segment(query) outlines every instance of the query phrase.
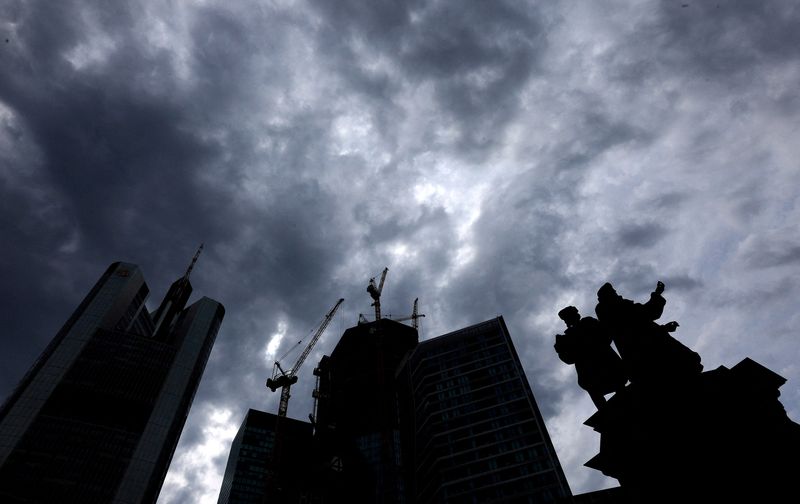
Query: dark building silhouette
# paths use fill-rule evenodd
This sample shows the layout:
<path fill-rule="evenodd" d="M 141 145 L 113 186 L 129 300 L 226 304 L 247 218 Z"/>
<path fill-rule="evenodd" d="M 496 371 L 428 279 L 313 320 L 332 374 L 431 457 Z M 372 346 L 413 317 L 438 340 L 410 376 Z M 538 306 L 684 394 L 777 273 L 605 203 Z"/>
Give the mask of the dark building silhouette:
<path fill-rule="evenodd" d="M 572 499 L 562 499 L 558 504 L 626 504 L 630 502 L 625 490 L 620 487 L 611 488 L 573 495 Z"/>
<path fill-rule="evenodd" d="M 314 372 L 319 378 L 315 394 L 317 399 L 316 418 L 316 435 L 320 452 L 319 479 L 323 484 L 325 502 L 373 502 L 384 503 L 407 502 L 402 469 L 403 459 L 397 404 L 397 386 L 395 380 L 395 372 L 404 357 L 417 345 L 418 335 L 416 329 L 388 319 L 381 319 L 347 329 L 329 357 L 323 357 Z"/>
<path fill-rule="evenodd" d="M 156 500 L 225 312 L 221 304 L 205 297 L 186 307 L 192 288 L 188 278 L 191 268 L 173 284 L 157 310 L 151 315 L 144 306 L 149 290 L 138 266 L 120 262 L 112 263 L 0 408 L 0 503 L 144 503 Z"/>
<path fill-rule="evenodd" d="M 406 361 L 398 375 L 401 405 L 406 476 L 411 500 L 418 503 L 473 502 L 519 502 L 544 503 L 571 496 L 570 490 L 503 318 L 499 317 L 439 337 L 421 342 Z"/>
<path fill-rule="evenodd" d="M 280 428 L 276 439 L 273 428 L 276 416 L 250 411 L 232 446 L 218 503 L 475 503 L 494 502 L 553 503 L 571 499 L 571 493 L 503 319 L 497 318 L 419 343 L 415 328 L 385 318 L 347 329 L 329 356 L 323 356 L 313 373 L 318 377 L 314 393 L 316 405 L 311 424 L 289 419 L 295 430 Z M 280 457 L 272 456 L 277 438 Z M 263 499 L 258 501 L 258 488 L 264 488 Z M 292 469 L 300 464 L 301 479 Z M 288 469 L 280 475 L 273 468 Z"/>
<path fill-rule="evenodd" d="M 218 504 L 259 504 L 267 502 L 308 502 L 314 485 L 309 485 L 312 448 L 312 424 L 251 409 L 249 409 L 233 442 L 225 471 Z M 276 431 L 280 437 L 280 444 L 276 446 Z"/>

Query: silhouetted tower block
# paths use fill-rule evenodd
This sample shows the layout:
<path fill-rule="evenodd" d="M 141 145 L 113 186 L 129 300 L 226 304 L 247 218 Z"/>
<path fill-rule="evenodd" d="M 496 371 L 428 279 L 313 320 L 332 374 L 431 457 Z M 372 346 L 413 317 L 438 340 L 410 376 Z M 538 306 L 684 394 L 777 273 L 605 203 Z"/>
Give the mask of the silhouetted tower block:
<path fill-rule="evenodd" d="M 421 342 L 403 365 L 398 375 L 406 477 L 409 501 L 417 503 L 504 502 L 550 503 L 560 499 L 571 499 L 570 490 L 503 318 L 499 317 Z"/>
<path fill-rule="evenodd" d="M 111 264 L 0 409 L 0 503 L 87 503 L 98 502 L 131 503 L 155 502 L 224 315 L 222 304 L 205 297 L 186 307 L 191 288 L 187 274 L 177 282 L 182 288 L 170 290 L 162 305 L 171 307 L 160 319 L 163 330 L 158 333 L 144 303 L 149 290 L 137 265 L 118 262 Z"/>
<path fill-rule="evenodd" d="M 268 504 L 310 502 L 313 491 L 313 476 L 311 471 L 313 456 L 312 424 L 256 410 L 249 409 L 232 444 L 228 459 L 217 504 Z M 276 425 L 280 422 L 279 434 L 281 438 L 280 460 L 274 460 Z"/>
<path fill-rule="evenodd" d="M 397 388 L 394 374 L 402 359 L 417 345 L 418 335 L 416 329 L 388 319 L 381 319 L 374 322 L 361 324 L 346 330 L 330 356 L 324 356 L 314 372 L 318 377 L 316 424 L 316 437 L 319 443 L 320 455 L 317 476 L 324 486 L 325 502 L 370 502 L 387 503 L 406 502 L 401 470 L 402 460 L 397 405 Z"/>

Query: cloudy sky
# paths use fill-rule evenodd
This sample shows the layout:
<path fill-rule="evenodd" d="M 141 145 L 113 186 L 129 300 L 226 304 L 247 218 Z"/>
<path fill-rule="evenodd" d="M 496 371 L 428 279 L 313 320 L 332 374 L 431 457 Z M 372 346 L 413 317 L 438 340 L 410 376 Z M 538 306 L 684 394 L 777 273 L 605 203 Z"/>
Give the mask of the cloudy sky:
<path fill-rule="evenodd" d="M 290 404 L 289 416 L 304 419 L 311 410 L 312 366 L 363 313 L 370 313 L 367 280 L 388 266 L 383 312 L 404 317 L 419 296 L 424 339 L 503 314 L 508 325 L 574 493 L 617 484 L 582 465 L 598 450 L 599 437 L 581 422 L 593 411 L 571 368 L 560 362 L 552 349 L 553 335 L 564 328 L 556 313 L 568 303 L 591 315 L 598 286 L 611 280 L 626 297 L 644 300 L 658 279 L 667 283 L 665 320 L 679 320 L 677 338 L 700 353 L 706 369 L 734 365 L 747 355 L 789 379 L 780 396 L 792 420 L 800 420 L 799 314 L 800 284 L 800 29 L 800 8 L 792 1 L 474 1 L 306 0 L 113 2 L 6 0 L 0 6 L 0 327 L 0 395 L 6 396 L 110 262 L 123 260 L 140 264 L 151 288 L 150 308 L 185 268 L 200 241 L 207 245 L 192 277 L 196 293 L 222 301 L 227 313 L 161 495 L 159 503 L 216 503 L 230 442 L 248 407 L 276 411 L 278 398 L 263 386 L 275 360 L 308 334 L 340 296 L 347 300 L 304 368 Z"/>

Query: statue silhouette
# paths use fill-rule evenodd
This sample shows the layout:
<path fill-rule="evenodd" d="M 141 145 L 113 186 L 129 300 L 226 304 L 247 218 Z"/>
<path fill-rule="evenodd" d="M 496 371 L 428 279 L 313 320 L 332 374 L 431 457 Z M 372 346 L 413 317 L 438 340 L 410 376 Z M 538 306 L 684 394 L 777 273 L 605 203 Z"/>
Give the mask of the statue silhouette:
<path fill-rule="evenodd" d="M 619 296 L 610 283 L 604 284 L 598 291 L 598 301 L 596 312 L 599 321 L 610 334 L 618 350 L 631 383 L 644 382 L 667 385 L 675 381 L 697 376 L 703 369 L 699 355 L 668 334 L 675 331 L 680 324 L 674 321 L 661 325 L 655 322 L 662 314 L 666 301 L 662 295 L 665 285 L 659 281 L 649 300 L 643 304 L 637 303 Z"/>
<path fill-rule="evenodd" d="M 778 398 L 784 378 L 747 357 L 731 368 L 723 366 L 703 372 L 700 356 L 670 335 L 680 325 L 674 321 L 662 325 L 656 322 L 661 317 L 666 303 L 663 282 L 658 282 L 648 301 L 641 304 L 622 298 L 608 282 L 598 290 L 597 318 L 581 317 L 576 307 L 569 306 L 558 313 L 567 325 L 566 333 L 556 336 L 555 349 L 562 361 L 576 366 L 579 385 L 588 391 L 598 410 L 583 423 L 600 434 L 600 450 L 584 464 L 620 481 L 621 488 L 614 501 L 630 504 L 655 504 L 681 502 L 800 502 L 795 482 L 800 470 L 800 426 L 789 418 Z M 611 349 L 610 340 L 616 345 L 619 356 Z M 604 394 L 611 391 L 616 393 L 606 401 Z M 624 386 L 626 376 L 631 382 Z"/>
<path fill-rule="evenodd" d="M 604 395 L 622 389 L 627 381 L 621 359 L 611 347 L 611 336 L 601 325 L 598 320 L 592 317 L 581 317 L 577 308 L 569 305 L 557 314 L 565 323 L 567 327 L 563 334 L 557 335 L 554 348 L 563 362 L 575 365 L 578 376 L 578 384 L 589 393 L 591 399 L 598 409 L 606 403 Z"/>

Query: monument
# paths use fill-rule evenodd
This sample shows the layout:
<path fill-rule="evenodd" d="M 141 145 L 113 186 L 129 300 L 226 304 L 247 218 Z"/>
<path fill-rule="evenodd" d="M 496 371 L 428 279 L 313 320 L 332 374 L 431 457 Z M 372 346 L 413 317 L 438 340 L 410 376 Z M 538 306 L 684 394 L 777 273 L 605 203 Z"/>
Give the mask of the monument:
<path fill-rule="evenodd" d="M 580 316 L 576 307 L 567 307 L 558 313 L 567 326 L 565 333 L 556 336 L 555 349 L 562 361 L 576 366 L 579 385 L 589 393 L 598 411 L 583 423 L 600 433 L 600 451 L 584 465 L 620 481 L 624 500 L 633 503 L 676 502 L 784 502 L 797 501 L 799 493 L 793 481 L 800 473 L 800 426 L 789 418 L 778 398 L 785 379 L 747 357 L 730 369 L 724 366 L 704 372 L 700 356 L 670 335 L 680 325 L 676 322 L 657 324 L 666 302 L 663 296 L 665 285 L 660 281 L 646 303 L 636 303 L 619 295 L 609 282 L 598 290 L 597 318 Z M 609 346 L 612 341 L 619 355 Z"/>

